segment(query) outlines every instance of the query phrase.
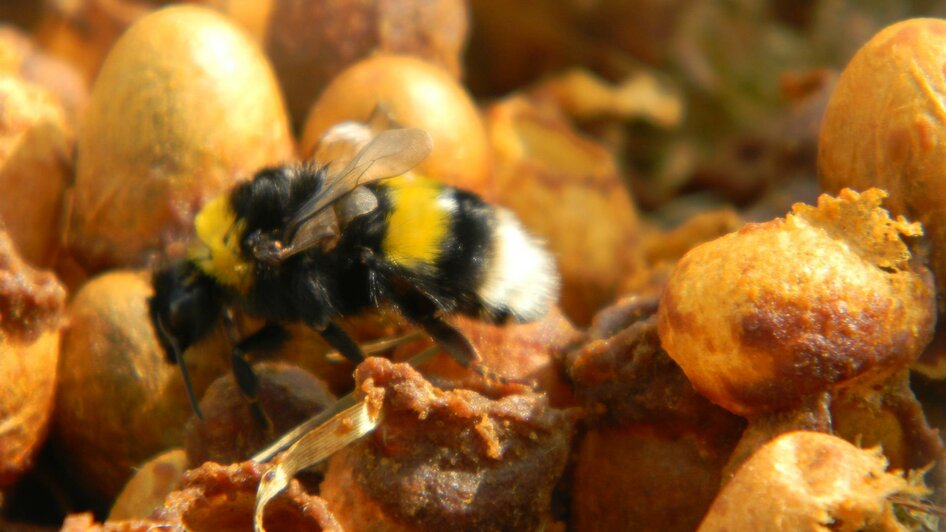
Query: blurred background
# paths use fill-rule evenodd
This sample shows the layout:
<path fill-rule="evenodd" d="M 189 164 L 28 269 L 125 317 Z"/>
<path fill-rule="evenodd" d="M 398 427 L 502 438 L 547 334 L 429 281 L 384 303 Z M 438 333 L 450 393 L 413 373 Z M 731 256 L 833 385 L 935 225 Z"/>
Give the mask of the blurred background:
<path fill-rule="evenodd" d="M 515 210 L 528 227 L 553 244 L 565 279 L 563 313 L 578 327 L 586 326 L 596 312 L 622 294 L 656 284 L 651 267 L 665 259 L 670 263 L 681 254 L 652 243 L 654 237 L 667 244 L 666 232 L 707 213 L 705 238 L 731 231 L 745 221 L 763 221 L 784 215 L 795 201 L 814 202 L 820 192 L 816 170 L 819 125 L 839 73 L 858 48 L 882 27 L 907 17 L 946 17 L 946 2 L 925 0 L 430 0 L 194 0 L 228 15 L 262 49 L 275 71 L 287 109 L 292 148 L 299 159 L 311 156 L 311 112 L 337 75 L 356 62 L 381 52 L 416 55 L 439 67 L 468 92 L 485 124 L 491 158 L 487 181 L 460 182 Z M 0 73 L 18 75 L 55 93 L 63 109 L 64 129 L 81 135 L 90 96 L 109 51 L 125 30 L 143 15 L 172 2 L 125 0 L 1 0 L 0 5 Z M 3 520 L 21 523 L 20 530 L 57 528 L 68 513 L 92 509 L 103 519 L 108 509 L 101 495 L 61 478 L 62 452 L 47 445 L 2 502 Z M 71 294 L 91 275 L 112 268 L 154 264 L 143 258 L 102 258 L 75 247 L 59 253 L 27 257 L 34 265 L 54 269 Z M 531 185 L 513 184 L 516 175 L 549 176 L 559 170 L 604 207 L 570 204 L 566 193 L 545 204 L 531 204 Z M 543 166 L 535 172 L 504 151 L 507 124 Z M 599 224 L 605 236 L 590 239 L 579 225 L 546 221 L 549 212 L 573 212 L 577 219 Z M 70 145 L 65 181 L 72 184 L 72 149 Z M 588 153 L 580 162 L 560 154 Z M 173 253 L 172 241 L 161 252 Z"/>

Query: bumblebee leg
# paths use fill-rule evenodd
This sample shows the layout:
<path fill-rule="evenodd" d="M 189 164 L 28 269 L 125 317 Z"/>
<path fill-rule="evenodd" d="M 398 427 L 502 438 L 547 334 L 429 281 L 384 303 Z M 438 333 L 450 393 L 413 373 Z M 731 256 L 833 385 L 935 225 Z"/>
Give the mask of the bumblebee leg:
<path fill-rule="evenodd" d="M 387 276 L 393 290 L 392 299 L 395 305 L 405 317 L 422 327 L 427 334 L 458 363 L 488 379 L 501 382 L 507 382 L 504 378 L 497 375 L 484 366 L 476 349 L 465 335 L 440 317 L 443 311 L 435 302 L 431 296 L 425 293 L 407 278 L 395 274 Z"/>
<path fill-rule="evenodd" d="M 481 372 L 477 368 L 481 367 L 479 355 L 472 343 L 457 329 L 438 317 L 432 315 L 416 319 L 417 323 L 455 360 L 463 366 Z"/>
<path fill-rule="evenodd" d="M 318 331 L 327 343 L 354 364 L 358 364 L 364 360 L 364 354 L 361 348 L 343 329 L 329 321 L 324 327 L 312 327 Z"/>
<path fill-rule="evenodd" d="M 289 337 L 287 331 L 276 323 L 269 323 L 255 333 L 237 343 L 233 348 L 231 354 L 232 369 L 236 383 L 242 394 L 246 399 L 254 417 L 262 428 L 271 429 L 271 422 L 263 411 L 258 399 L 258 379 L 249 362 L 247 355 L 252 352 L 275 349 Z"/>
<path fill-rule="evenodd" d="M 439 317 L 434 315 L 427 317 L 415 318 L 416 322 L 430 335 L 441 348 L 445 350 L 453 359 L 464 367 L 470 369 L 486 379 L 496 382 L 503 383 L 514 382 L 494 372 L 484 364 L 477 350 L 463 333 Z"/>
<path fill-rule="evenodd" d="M 504 383 L 511 382 L 504 377 L 498 375 L 484 365 L 478 351 L 464 334 L 441 318 L 442 314 L 451 310 L 438 303 L 434 296 L 426 292 L 413 280 L 397 271 L 385 270 L 385 265 L 377 261 L 372 263 L 373 255 L 367 254 L 363 258 L 370 266 L 378 269 L 385 278 L 389 286 L 389 297 L 396 307 L 405 317 L 423 328 L 428 335 L 458 363 L 489 380 Z"/>

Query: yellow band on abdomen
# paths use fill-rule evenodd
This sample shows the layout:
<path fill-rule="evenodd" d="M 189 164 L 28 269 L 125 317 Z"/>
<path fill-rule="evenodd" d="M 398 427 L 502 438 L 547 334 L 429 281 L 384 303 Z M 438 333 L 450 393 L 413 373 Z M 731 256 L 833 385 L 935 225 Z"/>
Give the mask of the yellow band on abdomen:
<path fill-rule="evenodd" d="M 423 265 L 432 265 L 439 258 L 444 238 L 447 234 L 450 222 L 449 207 L 440 199 L 445 186 L 436 181 L 422 178 L 411 179 L 399 177 L 384 182 L 391 205 L 386 234 L 382 242 L 382 251 L 389 261 L 408 268 L 416 268 Z"/>

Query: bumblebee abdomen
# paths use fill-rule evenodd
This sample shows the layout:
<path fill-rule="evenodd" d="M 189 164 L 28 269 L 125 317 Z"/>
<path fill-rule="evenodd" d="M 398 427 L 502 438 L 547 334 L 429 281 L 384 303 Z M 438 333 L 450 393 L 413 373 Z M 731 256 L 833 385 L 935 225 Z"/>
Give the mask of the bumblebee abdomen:
<path fill-rule="evenodd" d="M 484 305 L 496 315 L 507 315 L 519 321 L 534 321 L 545 315 L 558 299 L 560 282 L 554 260 L 539 240 L 528 234 L 514 214 L 504 208 L 494 208 L 495 222 L 492 227 L 491 246 L 488 263 L 477 292 Z"/>
<path fill-rule="evenodd" d="M 381 243 L 381 250 L 387 260 L 399 266 L 413 270 L 433 267 L 441 255 L 444 241 L 448 236 L 450 220 L 455 208 L 450 199 L 449 189 L 436 181 L 424 179 L 393 178 L 384 184 L 388 208 L 386 230 Z"/>
<path fill-rule="evenodd" d="M 398 178 L 390 180 L 381 185 L 387 222 L 380 249 L 386 260 L 405 271 L 415 282 L 446 308 L 497 319 L 509 317 L 522 321 L 538 320 L 558 298 L 558 279 L 553 260 L 540 243 L 526 232 L 512 213 L 486 203 L 474 194 L 425 179 L 410 180 Z"/>

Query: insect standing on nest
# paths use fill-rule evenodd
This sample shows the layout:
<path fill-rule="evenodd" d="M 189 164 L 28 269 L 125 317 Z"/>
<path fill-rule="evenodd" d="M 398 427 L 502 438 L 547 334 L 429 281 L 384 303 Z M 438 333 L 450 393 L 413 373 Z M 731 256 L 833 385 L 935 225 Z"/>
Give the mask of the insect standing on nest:
<path fill-rule="evenodd" d="M 235 343 L 231 358 L 235 379 L 260 423 L 268 423 L 256 400 L 257 380 L 247 359 L 248 352 L 275 347 L 288 337 L 281 323 L 302 322 L 318 332 L 332 346 L 354 363 L 363 360 L 362 349 L 333 321 L 388 302 L 425 331 L 457 361 L 470 368 L 479 358 L 471 343 L 442 317 L 455 311 L 497 323 L 506 320 L 529 321 L 542 317 L 558 296 L 558 279 L 552 258 L 508 210 L 487 204 L 476 195 L 426 178 L 402 175 L 421 162 L 431 150 L 430 134 L 418 129 L 392 129 L 379 133 L 342 169 L 310 165 L 288 166 L 266 169 L 205 205 L 195 218 L 195 237 L 185 259 L 157 272 L 153 278 L 154 294 L 149 301 L 150 316 L 168 359 L 179 364 L 195 411 L 200 414 L 181 354 L 209 333 L 234 307 L 267 321 L 259 331 Z"/>

